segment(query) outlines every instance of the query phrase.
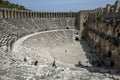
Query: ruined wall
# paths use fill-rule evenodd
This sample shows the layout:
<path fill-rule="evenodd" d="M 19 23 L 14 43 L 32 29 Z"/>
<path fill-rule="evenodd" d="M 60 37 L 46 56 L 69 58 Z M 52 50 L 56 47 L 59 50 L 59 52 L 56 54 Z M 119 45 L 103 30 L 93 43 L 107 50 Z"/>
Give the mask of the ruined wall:
<path fill-rule="evenodd" d="M 82 32 L 83 33 L 82 36 L 84 37 L 82 37 L 95 51 L 95 52 L 100 58 L 102 62 L 106 66 L 113 67 L 119 70 L 120 72 L 120 57 L 119 59 L 120 55 L 120 0 L 116 1 L 115 5 L 107 5 L 106 8 L 100 8 L 93 10 L 92 10 L 89 12 L 87 20 L 84 20 Z"/>
<path fill-rule="evenodd" d="M 79 16 L 78 20 L 79 18 L 79 25 L 78 23 L 80 32 L 82 35 L 83 28 L 83 24 L 88 18 L 90 11 L 80 11 L 79 14 L 78 18 Z"/>

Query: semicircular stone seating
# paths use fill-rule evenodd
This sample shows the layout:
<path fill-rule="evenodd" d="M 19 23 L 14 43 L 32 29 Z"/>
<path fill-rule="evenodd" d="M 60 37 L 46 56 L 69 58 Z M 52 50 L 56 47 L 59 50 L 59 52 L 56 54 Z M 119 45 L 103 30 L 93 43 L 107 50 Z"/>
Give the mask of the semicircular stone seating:
<path fill-rule="evenodd" d="M 83 50 L 81 44 L 80 46 L 80 42 L 75 40 L 75 38 L 76 36 L 80 38 L 80 35 L 78 30 L 70 29 L 69 30 L 65 29 L 67 30 L 54 30 L 41 32 L 26 36 L 15 42 L 15 44 L 13 46 L 13 50 L 12 50 L 15 55 L 19 57 L 17 58 L 23 59 L 24 57 L 35 58 L 37 59 L 41 57 L 44 57 L 48 59 L 54 59 L 60 62 L 74 64 L 76 64 L 80 62 L 84 65 L 89 65 L 88 60 L 86 56 L 86 54 Z M 21 42 L 20 43 L 20 44 L 17 43 Z"/>

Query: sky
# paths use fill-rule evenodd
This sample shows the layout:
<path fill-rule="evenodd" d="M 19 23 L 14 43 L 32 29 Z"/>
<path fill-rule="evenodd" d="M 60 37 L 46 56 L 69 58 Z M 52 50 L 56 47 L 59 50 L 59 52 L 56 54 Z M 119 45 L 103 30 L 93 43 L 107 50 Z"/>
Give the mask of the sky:
<path fill-rule="evenodd" d="M 105 7 L 107 3 L 108 4 L 114 4 L 116 0 L 9 0 L 10 2 L 19 4 L 24 6 L 28 9 L 35 11 L 40 11 L 55 12 L 68 12 L 70 11 L 77 12 L 81 10 L 89 10 L 101 7 Z"/>

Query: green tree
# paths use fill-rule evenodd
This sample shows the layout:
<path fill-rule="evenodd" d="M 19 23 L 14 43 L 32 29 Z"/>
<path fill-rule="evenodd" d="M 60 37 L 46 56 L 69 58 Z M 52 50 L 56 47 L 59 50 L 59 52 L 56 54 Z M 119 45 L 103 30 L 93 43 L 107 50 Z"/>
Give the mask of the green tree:
<path fill-rule="evenodd" d="M 3 2 L 3 0 L 0 0 L 0 4 L 4 3 Z"/>

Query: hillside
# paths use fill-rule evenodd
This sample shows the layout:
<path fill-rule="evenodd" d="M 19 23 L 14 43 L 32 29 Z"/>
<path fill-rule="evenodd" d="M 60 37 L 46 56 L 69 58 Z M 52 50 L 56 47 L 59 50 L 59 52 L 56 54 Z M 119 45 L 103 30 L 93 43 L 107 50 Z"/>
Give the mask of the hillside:
<path fill-rule="evenodd" d="M 10 1 L 4 0 L 0 0 L 0 8 L 5 8 L 14 9 L 23 10 L 27 10 L 24 6 L 12 3 L 8 2 Z"/>

